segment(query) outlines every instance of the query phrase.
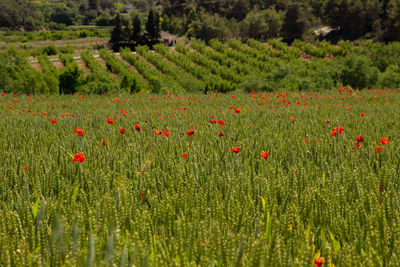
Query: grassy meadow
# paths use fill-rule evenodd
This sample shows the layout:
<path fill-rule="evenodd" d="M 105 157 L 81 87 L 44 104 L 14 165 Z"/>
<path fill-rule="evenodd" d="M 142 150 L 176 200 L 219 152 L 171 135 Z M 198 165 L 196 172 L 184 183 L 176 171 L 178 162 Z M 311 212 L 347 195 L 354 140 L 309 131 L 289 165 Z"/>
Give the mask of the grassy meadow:
<path fill-rule="evenodd" d="M 353 91 L 345 89 L 323 92 L 292 92 L 208 94 L 191 93 L 177 94 L 155 94 L 144 92 L 118 96 L 77 94 L 73 95 L 20 95 L 4 93 L 0 96 L 0 266 L 399 266 L 400 241 L 400 151 L 398 146 L 400 121 L 398 89 Z"/>

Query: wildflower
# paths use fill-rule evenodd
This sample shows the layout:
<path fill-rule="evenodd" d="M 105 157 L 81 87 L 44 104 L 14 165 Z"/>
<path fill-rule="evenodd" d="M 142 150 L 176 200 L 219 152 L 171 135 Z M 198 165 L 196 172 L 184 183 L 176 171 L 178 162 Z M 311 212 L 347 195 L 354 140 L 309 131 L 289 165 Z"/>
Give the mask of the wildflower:
<path fill-rule="evenodd" d="M 125 130 L 124 128 L 121 128 L 120 131 L 121 134 L 124 134 Z"/>
<path fill-rule="evenodd" d="M 103 143 L 103 146 L 105 146 L 107 145 L 106 141 L 103 141 L 102 145 Z"/>
<path fill-rule="evenodd" d="M 359 149 L 360 145 L 360 143 L 357 143 L 357 145 L 352 147 L 352 150 L 354 150 L 354 148 Z"/>
<path fill-rule="evenodd" d="M 388 144 L 389 142 L 390 141 L 386 138 L 382 138 L 380 142 L 380 144 L 385 145 L 383 144 Z"/>
<path fill-rule="evenodd" d="M 210 120 L 211 124 L 216 124 L 218 122 L 214 119 L 212 119 Z"/>
<path fill-rule="evenodd" d="M 377 146 L 376 148 L 376 152 L 378 153 L 381 151 L 379 150 L 384 150 L 384 146 Z"/>
<path fill-rule="evenodd" d="M 365 116 L 365 113 L 360 113 L 360 116 L 363 117 Z"/>
<path fill-rule="evenodd" d="M 55 118 L 54 120 L 53 118 L 51 121 L 52 124 L 55 124 L 56 122 Z"/>
<path fill-rule="evenodd" d="M 75 154 L 75 155 L 73 159 L 73 162 L 76 162 L 80 161 L 78 162 L 83 163 L 85 161 L 85 157 L 83 153 L 79 153 Z"/>
<path fill-rule="evenodd" d="M 325 123 L 328 124 L 331 122 L 329 120 L 325 120 Z"/>
<path fill-rule="evenodd" d="M 219 120 L 218 123 L 223 126 L 224 126 L 226 122 L 223 120 Z"/>
<path fill-rule="evenodd" d="M 158 136 L 163 134 L 162 130 L 161 129 L 157 129 L 155 132 Z"/>
<path fill-rule="evenodd" d="M 239 153 L 241 148 L 239 147 L 233 147 L 232 150 L 232 152 L 237 153 Z"/>
<path fill-rule="evenodd" d="M 164 132 L 164 136 L 169 137 L 169 135 L 170 131 L 168 130 L 167 130 Z"/>
<path fill-rule="evenodd" d="M 217 135 L 220 137 L 224 136 L 224 133 L 222 131 Z"/>
<path fill-rule="evenodd" d="M 268 152 L 264 151 L 260 154 L 261 157 L 265 159 L 268 158 L 269 155 Z"/>
<path fill-rule="evenodd" d="M 296 119 L 292 116 L 290 116 L 290 120 L 294 121 Z"/>
<path fill-rule="evenodd" d="M 141 129 L 140 126 L 136 124 L 135 126 L 135 130 L 138 131 L 142 130 Z"/>
<path fill-rule="evenodd" d="M 114 123 L 113 119 L 109 118 L 107 119 L 107 123 L 111 124 L 115 124 Z"/>
<path fill-rule="evenodd" d="M 182 156 L 182 158 L 187 159 L 188 156 L 187 153 L 184 153 Z"/>
<path fill-rule="evenodd" d="M 325 259 L 324 257 L 319 257 L 318 259 L 314 259 L 315 266 L 318 267 L 322 267 L 322 263 L 326 260 Z"/>
<path fill-rule="evenodd" d="M 194 130 L 190 129 L 187 131 L 187 135 L 190 136 L 192 136 L 194 134 Z"/>
<path fill-rule="evenodd" d="M 356 137 L 355 141 L 358 143 L 360 143 L 364 141 L 364 139 L 362 135 L 361 135 L 357 137 Z"/>
<path fill-rule="evenodd" d="M 78 127 L 75 129 L 72 130 L 80 136 L 83 136 L 84 134 L 84 132 Z"/>
<path fill-rule="evenodd" d="M 234 111 L 234 112 L 238 114 L 242 111 L 238 108 L 235 108 Z"/>

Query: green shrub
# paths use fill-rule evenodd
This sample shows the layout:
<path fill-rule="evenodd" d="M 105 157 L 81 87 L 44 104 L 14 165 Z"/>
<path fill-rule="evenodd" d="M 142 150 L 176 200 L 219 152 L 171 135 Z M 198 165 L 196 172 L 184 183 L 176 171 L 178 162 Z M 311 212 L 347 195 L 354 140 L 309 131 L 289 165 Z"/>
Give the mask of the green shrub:
<path fill-rule="evenodd" d="M 41 54 L 50 55 L 57 55 L 58 53 L 57 48 L 53 45 L 49 45 L 44 47 L 41 49 Z"/>
<path fill-rule="evenodd" d="M 82 83 L 83 72 L 79 69 L 78 65 L 75 62 L 67 64 L 68 65 L 64 68 L 60 74 L 59 79 L 59 92 L 62 94 L 71 94 L 76 93 L 78 88 Z"/>

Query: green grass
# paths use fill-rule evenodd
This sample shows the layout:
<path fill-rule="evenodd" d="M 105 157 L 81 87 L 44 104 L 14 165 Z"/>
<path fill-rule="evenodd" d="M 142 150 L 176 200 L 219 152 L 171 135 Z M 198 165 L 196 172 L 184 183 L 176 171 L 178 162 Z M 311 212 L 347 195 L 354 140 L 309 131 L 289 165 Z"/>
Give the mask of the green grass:
<path fill-rule="evenodd" d="M 314 266 L 314 258 L 325 257 L 324 266 L 398 266 L 400 245 L 399 210 L 400 176 L 399 93 L 394 89 L 389 91 L 302 93 L 237 94 L 217 95 L 153 95 L 144 93 L 118 96 L 22 96 L 8 95 L 0 96 L 0 266 L 6 266 L 214 266 Z M 73 162 L 71 156 L 81 152 L 86 156 L 83 163 Z M 390 140 L 378 154 L 375 150 L 382 138 Z M 352 150 L 358 135 L 365 137 L 359 149 Z M 342 125 L 344 132 L 332 137 L 332 128 Z M 209 123 L 212 115 L 214 119 L 227 121 L 224 126 Z M 157 129 L 171 131 L 168 137 L 154 134 Z M 85 131 L 84 136 L 79 136 L 73 130 L 78 127 Z M 264 150 L 270 154 L 267 160 L 259 156 Z M 232 147 L 241 147 L 240 153 L 232 153 Z M 186 133 L 189 129 L 196 131 L 190 138 Z M 230 107 L 239 108 L 242 112 L 236 113 Z M 107 123 L 108 118 L 115 120 L 113 125 Z M 140 132 L 135 130 L 136 123 L 142 128 Z M 121 128 L 127 129 L 124 134 L 119 133 Z M 181 158 L 184 153 L 189 154 L 187 159 Z"/>

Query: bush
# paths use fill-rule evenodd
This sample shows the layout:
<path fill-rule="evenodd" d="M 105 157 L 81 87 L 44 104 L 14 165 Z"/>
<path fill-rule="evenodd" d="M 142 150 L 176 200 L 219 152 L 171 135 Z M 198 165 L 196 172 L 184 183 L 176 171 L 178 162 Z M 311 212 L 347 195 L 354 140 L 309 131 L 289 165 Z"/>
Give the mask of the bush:
<path fill-rule="evenodd" d="M 53 45 L 49 45 L 44 47 L 41 49 L 41 54 L 52 55 L 57 55 L 58 52 L 55 46 Z"/>
<path fill-rule="evenodd" d="M 359 89 L 370 88 L 374 86 L 378 78 L 379 71 L 377 67 L 373 66 L 373 64 L 370 59 L 365 56 L 355 55 L 351 55 L 351 56 L 338 60 L 338 66 L 340 69 L 339 73 L 341 81 L 343 85 L 349 85 L 353 88 Z"/>
<path fill-rule="evenodd" d="M 59 77 L 59 92 L 62 94 L 72 94 L 76 92 L 78 87 L 82 84 L 82 79 L 83 73 L 75 62 L 71 63 L 70 63 L 64 68 Z"/>
<path fill-rule="evenodd" d="M 389 65 L 391 66 L 387 67 L 386 71 L 382 73 L 380 73 L 377 85 L 380 88 L 390 87 L 391 88 L 400 88 L 400 66 L 396 65 Z"/>
<path fill-rule="evenodd" d="M 69 45 L 67 45 L 63 47 L 59 48 L 59 52 L 62 54 L 73 54 L 75 51 L 75 47 L 71 45 L 67 44 Z"/>

